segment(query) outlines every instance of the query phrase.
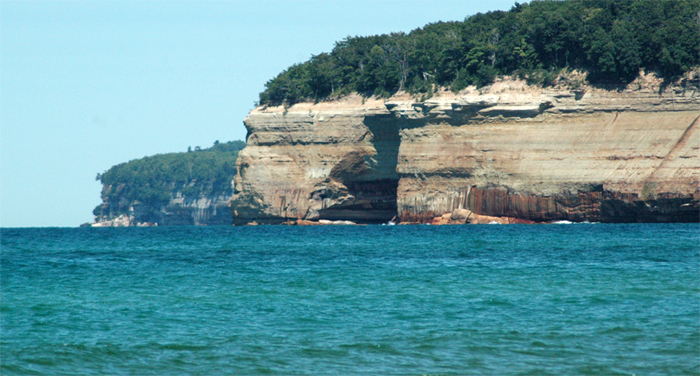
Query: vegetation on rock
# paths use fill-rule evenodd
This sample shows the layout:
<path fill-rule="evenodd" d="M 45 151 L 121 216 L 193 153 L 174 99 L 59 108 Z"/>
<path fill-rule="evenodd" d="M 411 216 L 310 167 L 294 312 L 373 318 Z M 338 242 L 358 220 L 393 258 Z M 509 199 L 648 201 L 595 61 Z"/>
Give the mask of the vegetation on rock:
<path fill-rule="evenodd" d="M 203 149 L 196 147 L 194 152 L 189 148 L 188 152 L 161 154 L 134 160 L 114 166 L 102 174 L 98 173 L 96 179 L 103 184 L 102 198 L 104 203 L 112 203 L 112 214 L 119 214 L 129 208 L 119 204 L 120 202 L 129 203 L 137 201 L 152 207 L 162 207 L 171 200 L 173 192 L 180 192 L 186 200 L 204 196 L 219 195 L 228 196 L 232 194 L 231 182 L 236 173 L 236 163 L 238 152 L 246 146 L 244 141 L 234 141 L 223 143 L 216 141 L 211 148 Z M 100 216 L 104 204 L 100 204 L 92 211 L 96 216 Z"/>
<path fill-rule="evenodd" d="M 649 0 L 625 1 L 609 0 L 573 1 L 533 1 L 528 4 L 515 4 L 509 12 L 497 11 L 468 17 L 462 22 L 438 22 L 415 30 L 408 34 L 400 33 L 362 37 L 349 37 L 337 43 L 332 51 L 314 56 L 306 62 L 292 66 L 267 83 L 258 101 L 262 105 L 292 104 L 299 101 L 318 100 L 355 92 L 384 96 L 403 90 L 413 93 L 431 93 L 437 85 L 458 91 L 470 85 L 482 86 L 490 83 L 498 75 L 518 75 L 532 84 L 548 85 L 562 68 L 577 69 L 588 73 L 588 79 L 592 84 L 625 85 L 634 80 L 642 69 L 655 72 L 669 81 L 700 64 L 700 0 L 653 1 Z"/>

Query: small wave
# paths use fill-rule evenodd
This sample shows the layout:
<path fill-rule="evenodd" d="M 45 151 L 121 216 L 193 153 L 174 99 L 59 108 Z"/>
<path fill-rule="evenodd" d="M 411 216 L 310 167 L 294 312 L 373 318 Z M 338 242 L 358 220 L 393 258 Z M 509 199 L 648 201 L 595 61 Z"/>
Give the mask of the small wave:
<path fill-rule="evenodd" d="M 350 351 L 355 350 L 366 351 L 376 353 L 380 353 L 394 355 L 400 355 L 402 353 L 389 344 L 383 343 L 375 344 L 377 343 L 352 343 L 350 344 L 344 344 L 340 345 L 340 349 L 344 351 Z"/>
<path fill-rule="evenodd" d="M 551 224 L 600 224 L 600 222 L 591 222 L 587 220 L 586 220 L 579 222 L 574 222 L 567 220 L 555 220 L 557 221 L 548 222 Z"/>
<path fill-rule="evenodd" d="M 206 345 L 183 344 L 173 343 L 169 343 L 167 344 L 161 344 L 158 346 L 162 349 L 166 350 L 185 351 L 197 351 L 206 350 L 210 348 L 210 346 Z"/>
<path fill-rule="evenodd" d="M 492 225 L 495 224 L 497 225 L 501 223 L 494 221 L 490 221 L 492 222 L 487 223 Z"/>
<path fill-rule="evenodd" d="M 24 360 L 29 363 L 42 366 L 51 366 L 56 365 L 56 361 L 53 361 L 55 360 L 48 358 L 44 357 L 42 358 L 25 358 Z"/>
<path fill-rule="evenodd" d="M 324 359 L 331 357 L 344 357 L 348 355 L 349 351 L 346 349 L 337 349 L 315 348 L 305 348 L 301 350 L 304 355 L 317 358 Z"/>
<path fill-rule="evenodd" d="M 638 328 L 630 327 L 615 326 L 601 331 L 602 334 L 607 334 L 626 333 L 643 333 L 643 330 Z"/>

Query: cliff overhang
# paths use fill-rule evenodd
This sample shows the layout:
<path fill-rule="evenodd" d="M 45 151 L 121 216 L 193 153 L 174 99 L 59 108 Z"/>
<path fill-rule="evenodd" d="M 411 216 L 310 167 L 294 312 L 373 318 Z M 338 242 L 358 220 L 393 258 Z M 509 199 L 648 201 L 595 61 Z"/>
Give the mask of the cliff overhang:
<path fill-rule="evenodd" d="M 234 194 L 230 202 L 234 224 L 259 223 L 281 223 L 299 220 L 349 220 L 360 223 L 378 223 L 392 220 L 415 223 L 429 223 L 457 210 L 467 210 L 478 216 L 520 219 L 527 222 L 572 221 L 620 222 L 698 222 L 700 214 L 700 133 L 697 129 L 700 113 L 700 79 L 694 72 L 662 91 L 660 80 L 644 74 L 624 90 L 609 90 L 587 86 L 572 87 L 564 83 L 547 88 L 527 86 L 523 81 L 505 78 L 478 90 L 472 86 L 458 93 L 442 90 L 423 102 L 403 92 L 386 100 L 352 95 L 328 102 L 300 103 L 290 107 L 258 107 L 244 121 L 248 131 L 247 146 L 239 155 Z"/>

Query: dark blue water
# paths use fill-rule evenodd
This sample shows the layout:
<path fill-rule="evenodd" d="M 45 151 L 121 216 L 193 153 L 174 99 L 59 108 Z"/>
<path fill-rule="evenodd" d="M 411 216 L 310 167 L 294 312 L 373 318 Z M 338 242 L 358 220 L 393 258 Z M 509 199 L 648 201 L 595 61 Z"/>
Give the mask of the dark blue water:
<path fill-rule="evenodd" d="M 1 233 L 1 374 L 6 375 L 133 375 L 378 374 L 555 375 L 700 375 L 700 228 L 698 224 L 628 225 L 565 225 L 378 226 L 117 228 L 48 229 L 3 229 Z"/>

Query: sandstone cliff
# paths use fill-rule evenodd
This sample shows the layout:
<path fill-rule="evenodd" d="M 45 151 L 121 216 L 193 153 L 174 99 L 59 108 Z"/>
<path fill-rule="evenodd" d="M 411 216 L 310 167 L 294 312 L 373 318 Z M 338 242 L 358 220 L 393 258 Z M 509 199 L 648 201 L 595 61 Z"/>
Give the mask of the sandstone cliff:
<path fill-rule="evenodd" d="M 155 205 L 143 203 L 137 200 L 133 201 L 123 198 L 103 202 L 103 211 L 97 216 L 93 227 L 159 226 L 208 225 L 231 225 L 231 220 L 228 204 L 230 196 L 223 192 L 213 195 L 198 195 L 194 197 L 186 197 L 180 190 L 174 190 L 170 201 L 162 205 Z M 105 189 L 117 189 L 117 187 L 105 187 Z"/>
<path fill-rule="evenodd" d="M 519 80 L 503 79 L 479 90 L 473 87 L 458 93 L 442 91 L 423 101 L 404 93 L 385 100 L 350 96 L 329 102 L 296 104 L 290 107 L 258 107 L 244 121 L 248 131 L 247 147 L 239 153 L 233 198 L 230 202 L 234 224 L 259 223 L 281 223 L 288 220 L 349 220 L 367 223 L 387 222 L 395 217 L 404 222 L 425 223 L 463 208 L 477 215 L 514 218 L 537 222 L 560 220 L 616 222 L 659 221 L 699 222 L 700 208 L 700 73 L 694 72 L 666 88 L 651 75 L 643 75 L 622 91 L 585 86 L 577 76 L 560 77 L 551 88 L 532 87 Z"/>

